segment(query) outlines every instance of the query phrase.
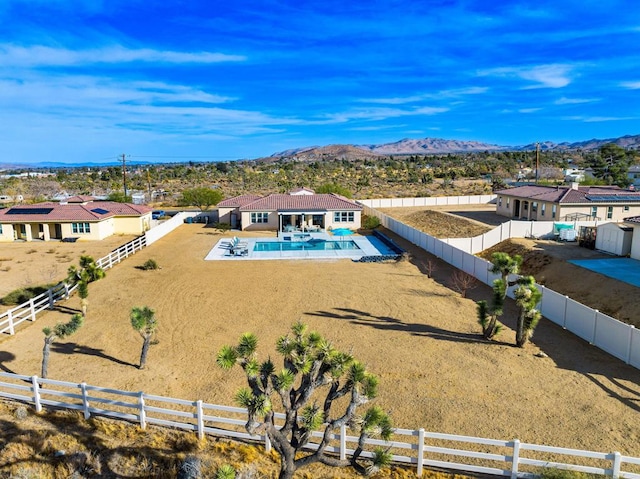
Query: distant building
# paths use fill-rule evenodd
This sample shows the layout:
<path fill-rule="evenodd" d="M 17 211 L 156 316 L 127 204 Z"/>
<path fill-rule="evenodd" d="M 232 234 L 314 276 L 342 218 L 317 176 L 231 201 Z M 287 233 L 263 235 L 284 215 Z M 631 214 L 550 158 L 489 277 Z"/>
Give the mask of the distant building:
<path fill-rule="evenodd" d="M 272 194 L 262 197 L 254 195 L 244 195 L 224 200 L 217 205 L 220 223 L 229 223 L 233 229 L 238 228 L 245 230 L 307 231 L 321 231 L 333 228 L 340 228 L 358 229 L 361 225 L 361 213 L 363 208 L 355 202 L 337 194 L 316 194 L 311 190 L 304 188 L 299 188 L 287 194 Z"/>
<path fill-rule="evenodd" d="M 576 182 L 567 187 L 557 187 L 530 185 L 496 191 L 497 199 L 496 213 L 510 218 L 525 220 L 553 221 L 573 219 L 593 219 L 613 221 L 619 221 L 628 216 L 640 215 L 640 192 L 627 190 L 612 186 L 603 187 L 599 186 L 580 186 Z"/>
<path fill-rule="evenodd" d="M 150 228 L 151 220 L 151 207 L 106 201 L 97 201 L 91 196 L 74 196 L 61 203 L 49 202 L 35 204 L 14 206 L 0 210 L 0 241 L 22 240 L 26 241 L 39 240 L 47 241 L 74 238 L 81 240 L 100 240 L 115 234 L 123 234 L 140 235 Z"/>

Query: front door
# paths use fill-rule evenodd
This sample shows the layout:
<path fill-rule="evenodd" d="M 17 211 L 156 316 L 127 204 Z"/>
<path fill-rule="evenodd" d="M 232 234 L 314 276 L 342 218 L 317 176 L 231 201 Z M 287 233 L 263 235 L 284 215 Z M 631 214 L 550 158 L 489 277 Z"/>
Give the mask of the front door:
<path fill-rule="evenodd" d="M 519 218 L 520 216 L 520 200 L 515 200 L 514 203 L 514 215 L 512 215 L 516 218 Z"/>

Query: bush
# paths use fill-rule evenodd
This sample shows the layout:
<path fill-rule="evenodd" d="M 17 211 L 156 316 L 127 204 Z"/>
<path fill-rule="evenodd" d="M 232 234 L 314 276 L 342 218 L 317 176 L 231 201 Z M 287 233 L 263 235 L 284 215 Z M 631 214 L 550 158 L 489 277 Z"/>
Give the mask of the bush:
<path fill-rule="evenodd" d="M 231 229 L 231 225 L 228 223 L 216 223 L 212 226 L 215 228 L 221 231 L 228 231 Z"/>
<path fill-rule="evenodd" d="M 159 266 L 157 262 L 153 259 L 148 259 L 141 267 L 141 269 L 146 270 L 155 270 L 159 269 Z"/>
<path fill-rule="evenodd" d="M 45 292 L 53 286 L 53 284 L 46 285 L 36 286 L 24 288 L 20 288 L 9 293 L 0 299 L 0 304 L 5 305 L 18 305 L 23 303 Z"/>
<path fill-rule="evenodd" d="M 364 215 L 362 219 L 362 227 L 365 229 L 374 229 L 379 226 L 380 226 L 380 221 L 377 217 L 373 216 L 368 216 Z"/>

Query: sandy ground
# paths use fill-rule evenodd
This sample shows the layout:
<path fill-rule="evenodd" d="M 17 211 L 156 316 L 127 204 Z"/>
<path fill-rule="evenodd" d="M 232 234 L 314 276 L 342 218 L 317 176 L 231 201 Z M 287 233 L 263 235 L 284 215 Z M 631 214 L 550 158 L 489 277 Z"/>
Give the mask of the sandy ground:
<path fill-rule="evenodd" d="M 517 438 L 527 442 L 640 456 L 640 371 L 626 365 L 549 322 L 541 321 L 532 343 L 523 349 L 513 347 L 514 305 L 508 304 L 504 321 L 508 327 L 494 342 L 486 342 L 479 336 L 475 300 L 490 298 L 490 288 L 478 285 L 465 300 L 446 286 L 453 271 L 445 264 L 398 239 L 412 254 L 412 260 L 400 263 L 364 264 L 347 261 L 203 261 L 220 236 L 199 225 L 185 225 L 109 271 L 106 278 L 90 285 L 89 308 L 86 324 L 74 336 L 54 343 L 49 368 L 51 378 L 223 404 L 233 404 L 233 394 L 244 382 L 239 368 L 226 373 L 215 366 L 215 354 L 224 344 L 234 344 L 243 332 L 252 331 L 260 336 L 259 356 L 276 358 L 274 343 L 299 318 L 362 361 L 381 378 L 379 404 L 391 413 L 396 426 L 440 432 L 503 439 Z M 74 296 L 59 310 L 44 313 L 36 323 L 21 327 L 15 337 L 4 336 L 0 342 L 0 369 L 21 374 L 39 374 L 43 339 L 42 328 L 66 320 L 80 302 Z M 159 321 L 158 344 L 151 347 L 147 370 L 136 369 L 142 341 L 129 322 L 130 308 L 145 305 L 153 308 Z M 151 257 L 162 267 L 155 272 L 135 268 Z M 425 273 L 429 260 L 438 265 L 431 279 Z"/>
<path fill-rule="evenodd" d="M 90 241 L 71 243 L 65 243 L 58 241 L 43 241 L 0 243 L 0 298 L 16 288 L 59 282 L 66 277 L 69 266 L 78 264 L 80 256 L 85 255 L 91 256 L 96 260 L 107 255 L 113 250 L 135 238 L 135 236 L 123 235 L 115 235 L 100 241 Z M 8 308 L 0 305 L 0 312 Z"/>

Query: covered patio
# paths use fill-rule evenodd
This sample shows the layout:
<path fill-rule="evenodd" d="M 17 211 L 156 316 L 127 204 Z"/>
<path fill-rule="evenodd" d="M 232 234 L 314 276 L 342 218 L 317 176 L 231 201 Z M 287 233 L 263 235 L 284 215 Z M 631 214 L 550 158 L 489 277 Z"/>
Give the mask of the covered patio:
<path fill-rule="evenodd" d="M 325 228 L 327 211 L 278 211 L 278 236 L 282 233 L 325 233 Z"/>

